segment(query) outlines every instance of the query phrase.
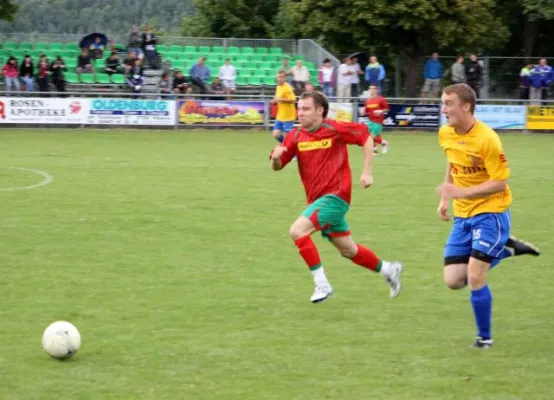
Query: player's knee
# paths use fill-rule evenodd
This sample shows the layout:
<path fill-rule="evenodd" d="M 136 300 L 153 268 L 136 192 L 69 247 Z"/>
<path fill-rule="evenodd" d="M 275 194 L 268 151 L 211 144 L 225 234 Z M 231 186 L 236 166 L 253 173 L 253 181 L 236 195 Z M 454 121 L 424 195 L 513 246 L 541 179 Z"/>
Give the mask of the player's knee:
<path fill-rule="evenodd" d="M 357 252 L 357 247 L 355 246 L 349 246 L 347 247 L 343 247 L 339 249 L 340 254 L 344 257 L 348 259 L 352 259 L 356 256 Z"/>
<path fill-rule="evenodd" d="M 289 231 L 289 235 L 291 239 L 295 241 L 307 235 L 308 233 L 301 227 L 295 224 L 294 224 L 290 227 Z"/>
<path fill-rule="evenodd" d="M 447 279 L 445 277 L 445 282 L 448 288 L 454 290 L 458 290 L 464 288 L 466 285 L 466 281 L 467 280 L 458 278 L 456 279 L 451 279 L 453 278 Z"/>
<path fill-rule="evenodd" d="M 468 284 L 470 288 L 479 288 L 483 287 L 486 283 L 486 279 L 484 275 L 483 274 L 475 273 L 474 274 L 470 273 L 469 275 L 468 273 Z"/>
<path fill-rule="evenodd" d="M 279 131 L 273 131 L 272 134 L 275 139 L 277 139 L 281 137 L 281 132 Z"/>

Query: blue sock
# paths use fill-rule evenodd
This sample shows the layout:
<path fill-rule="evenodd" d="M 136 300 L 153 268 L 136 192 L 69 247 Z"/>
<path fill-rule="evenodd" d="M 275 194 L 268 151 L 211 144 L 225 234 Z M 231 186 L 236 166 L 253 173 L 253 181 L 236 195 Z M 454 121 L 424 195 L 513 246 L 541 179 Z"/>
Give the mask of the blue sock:
<path fill-rule="evenodd" d="M 282 135 L 280 135 L 279 138 L 276 139 L 281 143 L 283 143 L 284 139 L 284 136 Z"/>
<path fill-rule="evenodd" d="M 487 284 L 480 289 L 471 291 L 471 301 L 478 330 L 477 336 L 487 339 L 491 339 L 491 324 L 492 302 L 492 294 Z"/>

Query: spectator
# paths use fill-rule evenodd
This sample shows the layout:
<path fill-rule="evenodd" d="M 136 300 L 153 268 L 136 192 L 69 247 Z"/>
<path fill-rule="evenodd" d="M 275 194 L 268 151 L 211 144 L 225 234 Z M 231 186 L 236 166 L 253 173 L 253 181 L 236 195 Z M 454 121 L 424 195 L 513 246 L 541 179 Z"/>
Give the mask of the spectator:
<path fill-rule="evenodd" d="M 422 90 L 422 98 L 425 99 L 429 97 L 438 97 L 441 89 L 442 65 L 439 60 L 439 54 L 436 52 L 434 52 L 431 59 L 428 59 L 424 65 L 424 84 Z"/>
<path fill-rule="evenodd" d="M 176 94 L 185 94 L 189 86 L 186 79 L 183 74 L 181 70 L 176 70 L 174 75 L 173 82 L 173 92 Z"/>
<path fill-rule="evenodd" d="M 547 60 L 543 58 L 539 61 L 539 65 L 535 65 L 531 71 L 530 78 L 530 98 L 535 101 L 534 104 L 540 104 L 539 100 L 548 100 L 548 90 L 554 79 L 554 73 L 552 68 L 547 64 Z"/>
<path fill-rule="evenodd" d="M 464 57 L 462 56 L 458 56 L 455 63 L 451 66 L 451 79 L 454 84 L 459 83 L 465 83 L 466 81 L 465 69 L 464 64 Z"/>
<path fill-rule="evenodd" d="M 93 59 L 100 59 L 103 57 L 104 51 L 104 46 L 101 42 L 101 38 L 97 36 L 95 39 L 94 43 L 91 44 L 89 48 L 89 53 Z"/>
<path fill-rule="evenodd" d="M 159 66 L 157 64 L 157 54 L 156 49 L 157 39 L 153 33 L 151 26 L 147 25 L 144 28 L 144 32 L 142 35 L 142 47 L 146 56 L 146 57 L 151 68 L 155 69 L 159 69 Z"/>
<path fill-rule="evenodd" d="M 481 85 L 482 75 L 482 68 L 475 54 L 470 55 L 470 62 L 466 68 L 466 76 L 467 84 L 473 89 L 478 99 L 480 96 L 479 89 Z"/>
<path fill-rule="evenodd" d="M 63 73 L 66 69 L 65 63 L 62 57 L 58 55 L 55 61 L 51 63 L 50 69 L 52 82 L 56 88 L 57 92 L 65 92 L 65 78 Z"/>
<path fill-rule="evenodd" d="M 15 57 L 11 56 L 3 67 L 2 72 L 5 80 L 5 84 L 6 92 L 10 93 L 12 85 L 14 87 L 15 91 L 20 92 L 20 85 L 18 77 L 19 74 L 17 65 L 17 61 Z"/>
<path fill-rule="evenodd" d="M 122 69 L 120 61 L 116 52 L 112 52 L 108 58 L 106 58 L 104 71 L 110 76 L 117 73 L 121 73 Z M 134 59 L 133 61 L 133 66 L 134 64 Z"/>
<path fill-rule="evenodd" d="M 290 67 L 289 63 L 289 59 L 288 57 L 284 57 L 281 66 L 277 69 L 277 74 L 284 72 L 286 77 L 287 82 L 292 85 L 292 75 L 290 72 L 291 67 Z"/>
<path fill-rule="evenodd" d="M 304 91 L 305 85 L 310 79 L 310 73 L 307 67 L 303 65 L 301 60 L 297 60 L 295 66 L 290 69 L 289 72 L 293 77 L 293 86 L 297 95 L 299 95 Z"/>
<path fill-rule="evenodd" d="M 226 58 L 224 64 L 220 69 L 219 73 L 219 77 L 221 80 L 225 89 L 225 93 L 228 97 L 229 100 L 236 90 L 236 68 L 230 63 L 230 59 Z"/>
<path fill-rule="evenodd" d="M 210 79 L 211 75 L 210 69 L 205 65 L 205 57 L 201 57 L 198 62 L 198 63 L 192 66 L 189 72 L 190 78 L 192 83 L 200 88 L 200 93 L 204 94 L 208 92 L 206 85 L 207 81 Z"/>
<path fill-rule="evenodd" d="M 361 92 L 360 89 L 361 89 L 360 84 L 360 76 L 364 74 L 358 62 L 358 58 L 353 56 L 351 64 L 351 67 L 354 73 L 351 77 L 351 96 L 354 97 L 358 97 Z"/>
<path fill-rule="evenodd" d="M 79 77 L 79 81 L 81 78 L 81 74 L 86 73 L 90 73 L 95 74 L 95 70 L 92 64 L 91 57 L 90 57 L 87 49 L 83 48 L 78 58 L 77 69 L 77 73 Z"/>
<path fill-rule="evenodd" d="M 211 93 L 217 95 L 222 95 L 220 96 L 212 97 L 212 99 L 217 100 L 224 100 L 225 89 L 220 78 L 215 78 L 214 81 L 211 86 Z"/>
<path fill-rule="evenodd" d="M 307 93 L 313 93 L 315 90 L 315 88 L 313 84 L 308 82 L 305 86 L 305 90 L 303 90 Z"/>
<path fill-rule="evenodd" d="M 34 92 L 34 67 L 32 59 L 30 55 L 26 54 L 20 66 L 19 76 L 21 80 L 22 80 L 26 87 L 27 92 Z"/>
<path fill-rule="evenodd" d="M 169 96 L 172 92 L 170 86 L 169 76 L 169 72 L 166 71 L 161 74 L 160 80 L 158 84 L 158 91 L 161 96 L 162 99 L 168 100 L 171 97 Z"/>
<path fill-rule="evenodd" d="M 133 52 L 135 53 L 137 58 L 141 58 L 145 55 L 144 54 L 141 47 L 142 47 L 142 38 L 140 32 L 139 34 L 139 29 L 138 25 L 133 25 L 131 34 L 130 35 L 128 43 L 128 50 L 129 52 Z"/>
<path fill-rule="evenodd" d="M 338 75 L 337 80 L 337 102 L 343 102 L 348 101 L 351 96 L 351 76 L 353 72 L 350 66 L 351 60 L 347 57 L 345 57 L 343 63 L 339 67 Z"/>
<path fill-rule="evenodd" d="M 40 92 L 49 92 L 49 84 L 48 79 L 50 71 L 50 68 L 48 60 L 45 54 L 41 54 L 38 66 L 38 84 Z"/>
<path fill-rule="evenodd" d="M 533 66 L 531 63 L 529 63 L 521 69 L 520 74 L 520 80 L 519 89 L 520 99 L 525 100 L 529 100 L 530 96 L 530 77 Z"/>
<path fill-rule="evenodd" d="M 333 89 L 336 84 L 336 78 L 335 69 L 328 58 L 325 58 L 319 70 L 318 77 L 319 84 L 322 88 L 325 95 L 330 99 L 333 95 Z"/>
<path fill-rule="evenodd" d="M 136 59 L 135 64 L 129 73 L 127 80 L 128 85 L 132 88 L 134 93 L 136 94 L 135 98 L 138 98 L 144 81 L 144 73 L 142 65 L 142 59 Z"/>
<path fill-rule="evenodd" d="M 138 59 L 136 54 L 134 51 L 130 51 L 127 55 L 123 62 L 124 74 L 128 74 L 135 64 L 135 61 Z"/>
<path fill-rule="evenodd" d="M 374 85 L 377 87 L 379 95 L 382 91 L 383 82 L 386 76 L 386 72 L 384 66 L 378 62 L 378 58 L 375 56 L 371 56 L 369 64 L 365 67 L 365 81 L 369 86 Z"/>

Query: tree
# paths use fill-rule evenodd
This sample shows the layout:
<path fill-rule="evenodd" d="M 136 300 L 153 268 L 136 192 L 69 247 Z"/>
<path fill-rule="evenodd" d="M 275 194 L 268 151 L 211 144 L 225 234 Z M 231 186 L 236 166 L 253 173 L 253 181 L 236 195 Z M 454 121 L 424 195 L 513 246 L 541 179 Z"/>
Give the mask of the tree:
<path fill-rule="evenodd" d="M 0 0 L 0 19 L 7 21 L 12 22 L 14 17 L 18 10 L 18 6 L 14 4 L 9 0 Z"/>
<path fill-rule="evenodd" d="M 193 3 L 197 12 L 192 18 L 188 18 L 182 23 L 184 24 L 183 33 L 189 36 L 196 36 L 194 29 L 196 29 L 204 33 L 209 32 L 211 36 L 220 37 L 251 38 L 269 38 L 277 10 L 279 6 L 279 0 L 194 0 Z"/>
<path fill-rule="evenodd" d="M 293 5 L 288 4 L 289 9 L 300 22 L 300 29 L 304 36 L 320 38 L 324 44 L 336 52 L 350 49 L 351 43 L 355 43 L 362 49 L 376 48 L 384 52 L 391 52 L 401 56 L 403 60 L 406 90 L 407 96 L 416 96 L 417 81 L 422 72 L 418 66 L 418 60 L 434 51 L 462 52 L 493 48 L 502 44 L 508 39 L 509 33 L 502 19 L 497 16 L 495 0 L 461 0 L 455 1 L 433 0 L 302 0 Z"/>

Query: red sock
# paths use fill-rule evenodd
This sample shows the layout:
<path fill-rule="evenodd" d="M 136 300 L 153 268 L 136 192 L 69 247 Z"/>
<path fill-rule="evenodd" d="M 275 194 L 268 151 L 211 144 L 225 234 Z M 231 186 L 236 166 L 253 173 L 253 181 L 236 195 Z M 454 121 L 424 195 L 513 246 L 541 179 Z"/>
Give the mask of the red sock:
<path fill-rule="evenodd" d="M 355 263 L 361 266 L 379 273 L 380 269 L 381 271 L 382 261 L 375 254 L 375 253 L 368 248 L 362 245 L 357 244 L 358 251 L 356 255 L 352 260 Z"/>
<path fill-rule="evenodd" d="M 317 249 L 314 243 L 309 235 L 296 239 L 294 242 L 298 249 L 300 254 L 308 266 L 312 271 L 318 269 L 321 265 L 320 257 Z"/>

